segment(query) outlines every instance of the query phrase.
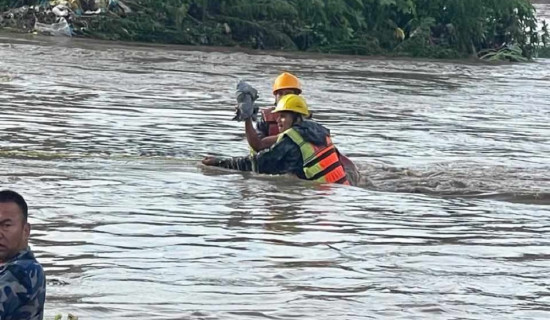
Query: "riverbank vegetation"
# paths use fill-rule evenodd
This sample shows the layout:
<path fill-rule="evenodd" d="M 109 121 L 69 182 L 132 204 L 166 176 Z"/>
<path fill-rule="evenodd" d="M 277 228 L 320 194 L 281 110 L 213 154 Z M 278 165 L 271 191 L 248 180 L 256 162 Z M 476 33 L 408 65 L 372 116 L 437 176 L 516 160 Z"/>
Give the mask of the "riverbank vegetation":
<path fill-rule="evenodd" d="M 240 46 L 261 49 L 294 50 L 365 55 L 387 55 L 444 58 L 483 57 L 516 61 L 535 57 L 539 53 L 548 53 L 548 29 L 538 30 L 534 6 L 527 0 L 162 0 L 127 0 L 123 2 L 132 11 L 113 11 L 91 17 L 78 17 L 73 20 L 73 32 L 78 35 L 104 39 L 186 44 Z M 13 6 L 14 2 L 30 4 L 44 1 L 0 0 L 0 7 Z"/>

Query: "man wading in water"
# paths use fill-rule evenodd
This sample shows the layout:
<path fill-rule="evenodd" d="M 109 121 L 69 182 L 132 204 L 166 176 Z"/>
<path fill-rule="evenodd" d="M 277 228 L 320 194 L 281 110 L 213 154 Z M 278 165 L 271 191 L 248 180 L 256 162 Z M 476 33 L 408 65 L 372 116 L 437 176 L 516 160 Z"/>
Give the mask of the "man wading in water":
<path fill-rule="evenodd" d="M 245 121 L 245 131 L 252 155 L 263 150 L 266 150 L 273 146 L 279 139 L 280 130 L 278 124 L 278 118 L 281 114 L 274 111 L 275 107 L 269 107 L 260 110 L 260 117 L 255 129 L 252 121 L 258 109 L 254 109 L 253 103 L 258 97 L 256 90 L 246 83 L 242 81 L 237 85 L 237 99 L 239 106 L 234 120 Z M 290 94 L 297 95 L 301 94 L 302 90 L 301 84 L 298 78 L 292 74 L 287 72 L 282 72 L 275 80 L 273 84 L 272 92 L 275 99 L 275 106 L 281 99 Z M 339 161 L 344 168 L 347 175 L 347 179 L 352 185 L 357 185 L 360 179 L 360 174 L 357 168 L 353 162 L 343 155 L 338 152 Z M 299 119 L 311 119 L 312 117 L 308 109 L 307 114 L 302 114 Z M 209 165 L 209 160 L 203 163 Z"/>
<path fill-rule="evenodd" d="M 273 84 L 272 92 L 275 99 L 274 107 L 263 108 L 260 112 L 260 118 L 257 123 L 255 131 L 251 117 L 245 120 L 245 129 L 247 140 L 253 152 L 258 152 L 262 150 L 267 149 L 276 143 L 279 132 L 277 121 L 278 114 L 272 112 L 281 98 L 288 94 L 300 95 L 302 91 L 301 84 L 298 78 L 292 74 L 285 72 L 279 75 L 275 80 Z M 311 113 L 306 117 L 311 118 Z"/>
<path fill-rule="evenodd" d="M 28 207 L 23 197 L 14 191 L 2 190 L 0 194 L 0 320 L 42 320 L 46 290 L 44 273 L 42 267 L 36 260 L 28 245 L 31 226 L 27 221 L 28 215 Z"/>
<path fill-rule="evenodd" d="M 300 178 L 319 182 L 349 184 L 345 171 L 339 159 L 339 153 L 332 143 L 329 130 L 316 122 L 303 119 L 310 115 L 305 99 L 295 94 L 287 94 L 279 100 L 273 112 L 278 114 L 277 123 L 280 133 L 275 144 L 268 149 L 250 156 L 225 159 L 221 159 L 214 157 L 206 157 L 203 161 L 204 165 L 216 166 L 244 171 L 254 171 L 269 174 L 293 174 Z"/>

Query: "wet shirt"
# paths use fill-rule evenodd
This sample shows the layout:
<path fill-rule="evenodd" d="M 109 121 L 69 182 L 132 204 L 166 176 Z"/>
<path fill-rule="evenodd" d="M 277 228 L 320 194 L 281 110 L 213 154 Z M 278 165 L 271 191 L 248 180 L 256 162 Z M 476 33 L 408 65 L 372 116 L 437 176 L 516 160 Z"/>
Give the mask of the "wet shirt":
<path fill-rule="evenodd" d="M 5 320 L 39 320 L 43 319 L 43 313 L 45 298 L 46 287 L 45 278 L 42 266 L 38 263 L 30 249 L 29 247 L 21 252 L 11 260 L 0 266 L 0 319 Z"/>
<path fill-rule="evenodd" d="M 262 151 L 257 154 L 244 157 L 237 157 L 225 159 L 218 159 L 216 166 L 243 171 L 255 171 L 259 173 L 272 174 L 287 174 L 285 173 L 295 174 L 301 178 L 305 178 L 303 171 L 303 162 L 301 153 L 299 147 L 289 137 L 284 137 L 282 140 L 267 150 Z"/>

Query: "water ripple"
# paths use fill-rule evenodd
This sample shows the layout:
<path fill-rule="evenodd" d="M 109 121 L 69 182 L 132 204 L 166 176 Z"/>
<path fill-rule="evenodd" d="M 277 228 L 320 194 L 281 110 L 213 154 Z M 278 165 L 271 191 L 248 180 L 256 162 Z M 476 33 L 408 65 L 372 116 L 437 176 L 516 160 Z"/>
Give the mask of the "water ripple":
<path fill-rule="evenodd" d="M 548 312 L 548 247 L 550 243 L 550 176 L 548 59 L 528 64 L 491 65 L 475 63 L 308 55 L 240 53 L 217 48 L 189 48 L 3 35 L 0 44 L 0 185 L 23 192 L 31 206 L 32 244 L 49 277 L 46 316 L 71 312 L 85 319 L 294 319 L 423 319 L 430 318 L 453 319 L 545 319 Z M 203 167 L 197 161 L 206 154 L 229 156 L 248 154 L 242 124 L 231 121 L 236 80 L 244 77 L 260 90 L 260 104 L 271 105 L 270 82 L 282 69 L 299 73 L 316 119 L 329 127 L 340 150 L 356 161 L 366 179 L 360 187 L 318 185 L 285 176 L 269 176 Z"/>

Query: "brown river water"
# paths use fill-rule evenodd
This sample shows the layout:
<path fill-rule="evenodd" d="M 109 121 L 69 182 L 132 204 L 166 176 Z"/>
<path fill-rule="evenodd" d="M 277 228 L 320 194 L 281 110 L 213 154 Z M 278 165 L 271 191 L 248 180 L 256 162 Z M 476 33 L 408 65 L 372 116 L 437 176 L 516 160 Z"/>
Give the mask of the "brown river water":
<path fill-rule="evenodd" d="M 142 45 L 3 34 L 0 38 L 0 187 L 16 189 L 28 199 L 33 228 L 31 246 L 45 267 L 48 280 L 46 320 L 60 313 L 73 313 L 83 319 L 544 319 L 550 318 L 550 59 L 523 64 L 486 64 L 463 62 L 236 52 L 218 49 Z M 270 83 L 282 69 L 299 74 L 316 119 L 331 129 L 337 147 L 355 161 L 368 181 L 357 187 L 316 185 L 285 176 L 267 176 L 203 167 L 198 161 L 205 155 L 241 156 L 247 153 L 242 123 L 231 122 L 235 84 L 243 78 L 259 89 L 261 104 L 271 104 Z"/>

